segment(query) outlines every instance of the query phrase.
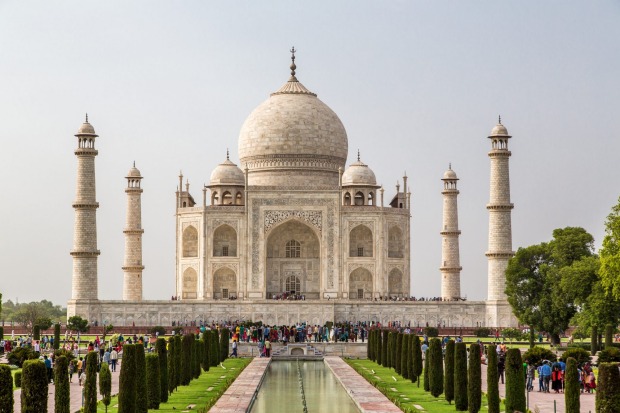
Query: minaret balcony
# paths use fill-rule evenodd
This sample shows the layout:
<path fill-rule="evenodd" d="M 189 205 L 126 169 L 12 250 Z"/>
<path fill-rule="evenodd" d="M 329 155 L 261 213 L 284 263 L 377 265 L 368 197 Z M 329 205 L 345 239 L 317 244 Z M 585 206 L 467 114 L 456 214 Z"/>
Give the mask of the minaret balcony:
<path fill-rule="evenodd" d="M 490 203 L 486 205 L 486 209 L 491 210 L 510 210 L 514 208 L 514 204 L 513 203 L 503 204 L 492 204 Z"/>

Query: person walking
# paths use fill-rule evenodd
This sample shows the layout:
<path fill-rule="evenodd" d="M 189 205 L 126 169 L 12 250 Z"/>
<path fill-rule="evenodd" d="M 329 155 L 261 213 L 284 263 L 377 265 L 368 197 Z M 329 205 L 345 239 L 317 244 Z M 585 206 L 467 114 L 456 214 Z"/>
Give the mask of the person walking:
<path fill-rule="evenodd" d="M 236 340 L 233 340 L 232 343 L 232 353 L 231 357 L 238 357 L 237 350 L 238 344 Z"/>
<path fill-rule="evenodd" d="M 504 384 L 505 362 L 505 360 L 503 356 L 501 357 L 500 357 L 497 364 L 498 374 L 498 383 L 501 379 L 501 383 Z"/>

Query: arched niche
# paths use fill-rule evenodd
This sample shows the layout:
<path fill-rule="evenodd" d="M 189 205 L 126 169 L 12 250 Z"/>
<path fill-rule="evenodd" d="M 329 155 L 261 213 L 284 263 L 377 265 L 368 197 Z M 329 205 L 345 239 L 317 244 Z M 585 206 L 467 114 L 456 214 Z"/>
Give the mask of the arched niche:
<path fill-rule="evenodd" d="M 349 299 L 368 299 L 372 298 L 373 286 L 373 277 L 371 273 L 368 269 L 362 268 L 358 268 L 350 273 L 349 278 Z"/>
<path fill-rule="evenodd" d="M 349 257 L 373 257 L 373 235 L 371 230 L 367 226 L 360 224 L 351 230 L 349 237 Z"/>
<path fill-rule="evenodd" d="M 219 299 L 227 299 L 233 297 L 237 297 L 237 281 L 235 272 L 231 269 L 227 267 L 224 267 L 219 269 L 214 273 L 213 278 L 213 294 L 214 298 Z"/>
<path fill-rule="evenodd" d="M 399 269 L 395 268 L 390 271 L 388 278 L 388 296 L 395 297 L 393 296 L 399 297 L 404 297 L 403 277 L 403 273 Z"/>
<path fill-rule="evenodd" d="M 236 257 L 237 255 L 237 233 L 234 228 L 228 225 L 221 225 L 214 230 L 213 237 L 213 257 L 227 256 Z"/>
<path fill-rule="evenodd" d="M 388 257 L 393 258 L 404 258 L 404 251 L 403 232 L 399 227 L 395 226 L 391 226 L 388 230 Z"/>
<path fill-rule="evenodd" d="M 182 257 L 198 257 L 198 233 L 197 229 L 193 226 L 189 226 L 183 231 L 182 240 Z"/>
<path fill-rule="evenodd" d="M 196 299 L 198 290 L 198 279 L 196 271 L 192 268 L 188 268 L 183 272 L 182 283 L 182 299 Z"/>

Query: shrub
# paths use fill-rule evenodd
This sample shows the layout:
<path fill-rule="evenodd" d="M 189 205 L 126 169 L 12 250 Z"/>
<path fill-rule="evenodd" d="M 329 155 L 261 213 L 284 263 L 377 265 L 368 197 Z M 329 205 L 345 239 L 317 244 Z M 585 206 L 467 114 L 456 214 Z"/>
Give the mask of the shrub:
<path fill-rule="evenodd" d="M 168 346 L 168 358 L 167 362 L 168 370 L 168 377 L 167 390 L 170 395 L 177 387 L 176 378 L 176 368 L 175 357 L 176 353 L 175 346 L 175 337 L 170 337 Z"/>
<path fill-rule="evenodd" d="M 53 346 L 54 350 L 58 350 L 60 347 L 60 333 L 61 329 L 60 324 L 56 323 L 54 326 L 54 341 Z"/>
<path fill-rule="evenodd" d="M 123 352 L 119 382 L 118 409 L 118 413 L 134 413 L 136 410 L 136 358 L 136 346 L 131 344 L 125 344 L 123 347 Z"/>
<path fill-rule="evenodd" d="M 412 342 L 412 349 L 411 353 L 413 356 L 413 360 L 411 361 L 412 369 L 412 381 L 419 378 L 422 373 L 423 369 L 422 356 L 420 337 L 414 334 L 411 338 Z"/>
<path fill-rule="evenodd" d="M 400 375 L 402 371 L 401 366 L 402 348 L 402 344 L 403 334 L 401 333 L 397 333 L 396 337 L 395 346 L 395 355 L 394 362 L 395 372 Z"/>
<path fill-rule="evenodd" d="M 462 343 L 456 343 L 455 347 L 454 378 L 454 395 L 455 407 L 457 411 L 466 411 L 468 408 L 468 400 L 467 391 L 468 387 L 467 356 L 466 344 L 461 342 Z"/>
<path fill-rule="evenodd" d="M 454 360 L 455 344 L 454 340 L 450 340 L 446 343 L 445 352 L 445 356 L 444 360 L 445 364 L 444 387 L 444 393 L 446 401 L 450 404 L 454 399 Z"/>
<path fill-rule="evenodd" d="M 507 412 L 512 412 L 516 411 L 525 412 L 526 407 L 525 388 L 525 378 L 523 372 L 523 364 L 520 351 L 519 349 L 509 349 L 506 354 L 506 359 L 505 363 L 506 369 L 506 387 L 505 410 Z"/>
<path fill-rule="evenodd" d="M 85 366 L 86 378 L 84 384 L 83 382 L 84 390 L 83 409 L 84 413 L 96 413 L 97 409 L 97 384 L 98 354 L 91 350 L 86 357 L 86 368 Z"/>
<path fill-rule="evenodd" d="M 439 332 L 438 328 L 432 327 L 427 327 L 424 329 L 424 333 L 427 337 L 431 338 L 432 337 L 437 337 L 439 336 Z"/>
<path fill-rule="evenodd" d="M 185 386 L 189 385 L 193 374 L 192 366 L 192 344 L 194 340 L 193 334 L 190 333 L 183 336 L 182 342 L 181 361 L 181 366 L 180 370 L 181 374 L 181 379 L 179 384 Z"/>
<path fill-rule="evenodd" d="M 16 372 L 14 378 L 15 383 L 15 387 L 20 388 L 21 388 L 22 378 L 22 372 Z"/>
<path fill-rule="evenodd" d="M 471 413 L 475 413 L 479 412 L 481 405 L 481 361 L 480 346 L 476 343 L 470 345 L 468 376 L 468 411 Z"/>
<path fill-rule="evenodd" d="M 156 342 L 155 350 L 158 356 L 160 379 L 160 401 L 165 403 L 168 399 L 168 374 L 167 355 L 166 342 L 163 337 L 159 337 Z"/>
<path fill-rule="evenodd" d="M 409 375 L 409 367 L 408 369 L 409 362 L 409 358 L 413 355 L 410 347 L 410 341 L 408 335 L 404 335 L 401 341 L 401 354 L 402 352 L 400 369 L 401 371 L 401 376 L 406 379 L 413 379 Z"/>
<path fill-rule="evenodd" d="M 438 398 L 443 392 L 443 361 L 441 340 L 437 338 L 433 338 L 430 342 L 427 357 L 429 357 L 429 386 L 431 395 Z"/>
<path fill-rule="evenodd" d="M 599 353 L 598 360 L 598 364 L 603 363 L 620 362 L 620 349 L 613 347 L 609 347 Z"/>
<path fill-rule="evenodd" d="M 574 358 L 578 364 L 583 364 L 591 361 L 590 352 L 581 348 L 573 348 L 567 350 L 561 355 L 560 360 L 567 362 L 568 358 Z"/>
<path fill-rule="evenodd" d="M 112 379 L 110 369 L 108 363 L 104 362 L 101 365 L 99 376 L 99 392 L 102 397 L 102 403 L 104 404 L 106 412 L 111 401 L 111 391 Z"/>
<path fill-rule="evenodd" d="M 151 335 L 156 336 L 163 336 L 166 334 L 166 330 L 165 327 L 159 326 L 154 326 L 156 327 L 152 327 L 149 331 Z"/>
<path fill-rule="evenodd" d="M 423 373 L 424 377 L 424 390 L 426 391 L 430 391 L 430 377 L 429 373 L 430 363 L 429 349 L 427 349 L 425 354 L 424 363 L 424 369 Z"/>
<path fill-rule="evenodd" d="M 566 367 L 564 379 L 565 386 L 564 390 L 565 394 L 565 413 L 580 413 L 580 389 L 577 365 L 578 364 L 575 358 L 569 357 L 566 363 Z"/>
<path fill-rule="evenodd" d="M 6 365 L 0 365 L 0 412 L 4 412 L 8 413 L 13 412 L 14 403 L 13 388 L 13 380 L 10 368 Z"/>
<path fill-rule="evenodd" d="M 543 360 L 556 361 L 557 357 L 552 351 L 547 348 L 536 346 L 526 351 L 523 355 L 523 359 L 526 363 L 535 365 L 539 365 Z"/>
<path fill-rule="evenodd" d="M 473 332 L 476 337 L 489 337 L 491 334 L 491 329 L 485 327 L 481 327 L 479 328 L 475 328 Z"/>
<path fill-rule="evenodd" d="M 499 379 L 497 366 L 498 364 L 497 355 L 495 345 L 490 345 L 487 349 L 488 360 L 487 371 L 487 390 L 488 412 L 491 413 L 500 413 L 500 400 L 498 382 Z"/>
<path fill-rule="evenodd" d="M 157 354 L 149 353 L 146 357 L 146 372 L 147 394 L 147 407 L 150 409 L 159 409 L 161 393 L 161 381 L 159 357 Z"/>
<path fill-rule="evenodd" d="M 10 352 L 7 357 L 9 364 L 15 365 L 21 368 L 26 360 L 31 360 L 38 359 L 39 353 L 34 351 L 31 347 L 17 347 Z"/>
<path fill-rule="evenodd" d="M 387 330 L 383 330 L 382 333 L 382 354 L 381 358 L 382 362 L 381 365 L 384 367 L 389 367 L 388 362 L 388 355 L 389 351 L 388 346 L 389 333 Z"/>
<path fill-rule="evenodd" d="M 598 387 L 596 393 L 596 413 L 615 413 L 620 412 L 620 375 L 617 363 L 601 363 L 599 366 Z"/>
<path fill-rule="evenodd" d="M 64 356 L 55 357 L 54 374 L 55 400 L 55 413 L 70 413 L 70 388 L 68 372 L 69 360 Z"/>
<path fill-rule="evenodd" d="M 502 330 L 502 337 L 511 341 L 516 340 L 521 340 L 523 339 L 523 335 L 522 331 L 516 328 L 506 328 Z"/>
<path fill-rule="evenodd" d="M 370 360 L 372 360 L 372 354 L 371 339 L 373 330 L 369 330 L 368 332 L 367 343 L 367 358 Z"/>
<path fill-rule="evenodd" d="M 58 349 L 54 351 L 54 355 L 56 359 L 57 358 L 61 356 L 64 356 L 68 361 L 69 362 L 74 359 L 75 359 L 75 357 L 72 351 L 61 348 L 63 349 Z"/>
<path fill-rule="evenodd" d="M 23 365 L 22 376 L 21 409 L 21 413 L 39 413 L 48 411 L 48 383 L 47 370 L 45 365 L 42 361 L 36 360 L 26 360 Z"/>
<path fill-rule="evenodd" d="M 144 347 L 142 344 L 135 344 L 135 360 L 136 372 L 135 376 L 136 384 L 136 413 L 147 413 L 147 398 L 146 375 L 146 365 Z"/>

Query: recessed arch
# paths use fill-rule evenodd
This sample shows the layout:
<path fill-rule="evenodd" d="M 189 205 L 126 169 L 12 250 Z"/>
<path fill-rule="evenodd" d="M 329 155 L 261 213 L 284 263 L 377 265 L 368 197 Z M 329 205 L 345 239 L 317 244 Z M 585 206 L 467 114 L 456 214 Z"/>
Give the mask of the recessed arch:
<path fill-rule="evenodd" d="M 213 276 L 213 292 L 214 298 L 219 299 L 226 299 L 237 296 L 237 284 L 236 273 L 231 269 L 227 267 L 222 267 L 215 272 Z"/>
<path fill-rule="evenodd" d="M 368 299 L 372 298 L 373 286 L 373 278 L 372 274 L 368 269 L 359 267 L 351 272 L 349 276 L 349 299 Z"/>
<path fill-rule="evenodd" d="M 182 257 L 198 257 L 198 232 L 195 227 L 190 225 L 183 231 L 182 240 Z"/>
<path fill-rule="evenodd" d="M 218 191 L 212 191 L 211 200 L 211 205 L 219 205 L 219 195 Z"/>
<path fill-rule="evenodd" d="M 371 230 L 367 226 L 360 224 L 355 227 L 349 234 L 349 257 L 373 257 L 373 235 Z"/>
<path fill-rule="evenodd" d="M 232 194 L 228 191 L 225 191 L 222 195 L 222 205 L 232 205 L 233 203 L 233 198 Z"/>
<path fill-rule="evenodd" d="M 368 195 L 368 200 L 367 205 L 371 206 L 375 206 L 375 203 L 374 192 L 370 191 Z"/>
<path fill-rule="evenodd" d="M 224 224 L 217 227 L 213 233 L 213 257 L 226 256 L 237 257 L 237 232 L 231 226 Z"/>
<path fill-rule="evenodd" d="M 235 204 L 238 205 L 243 205 L 243 197 L 241 192 L 237 192 L 235 198 Z"/>
<path fill-rule="evenodd" d="M 348 192 L 347 191 L 344 195 L 343 200 L 343 204 L 346 206 L 350 206 L 352 201 L 351 198 L 351 194 Z"/>
<path fill-rule="evenodd" d="M 363 206 L 365 203 L 365 198 L 364 194 L 360 191 L 359 191 L 355 194 L 354 201 L 354 205 L 359 206 Z"/>
<path fill-rule="evenodd" d="M 187 299 L 197 299 L 198 284 L 198 280 L 196 271 L 190 267 L 185 270 L 183 274 L 182 281 L 182 298 Z"/>
<path fill-rule="evenodd" d="M 393 296 L 399 297 L 403 297 L 404 293 L 403 282 L 403 274 L 399 269 L 395 268 L 390 271 L 388 278 L 388 296 L 395 297 Z"/>
<path fill-rule="evenodd" d="M 404 251 L 403 232 L 399 227 L 395 226 L 390 226 L 388 230 L 388 258 L 404 258 Z"/>

